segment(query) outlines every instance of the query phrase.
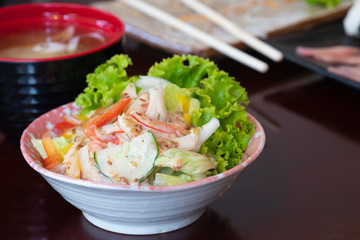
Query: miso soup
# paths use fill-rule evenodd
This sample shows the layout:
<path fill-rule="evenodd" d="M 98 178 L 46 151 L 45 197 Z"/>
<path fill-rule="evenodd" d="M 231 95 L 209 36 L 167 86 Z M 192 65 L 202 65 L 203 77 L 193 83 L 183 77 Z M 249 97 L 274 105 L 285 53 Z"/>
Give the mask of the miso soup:
<path fill-rule="evenodd" d="M 70 25 L 66 25 L 62 24 L 61 26 L 43 26 L 35 28 L 34 27 L 24 26 L 14 29 L 2 29 L 3 33 L 6 32 L 6 35 L 0 37 L 0 58 L 27 59 L 37 59 L 58 57 L 80 53 L 102 46 L 111 40 L 110 34 L 96 28 L 88 26 Z"/>

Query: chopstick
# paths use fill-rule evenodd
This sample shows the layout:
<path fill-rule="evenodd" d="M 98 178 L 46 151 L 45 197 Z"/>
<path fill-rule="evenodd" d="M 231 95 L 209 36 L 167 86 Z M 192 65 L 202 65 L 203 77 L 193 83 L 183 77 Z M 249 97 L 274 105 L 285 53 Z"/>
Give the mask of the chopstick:
<path fill-rule="evenodd" d="M 231 58 L 259 72 L 263 73 L 268 70 L 268 65 L 264 62 L 255 58 L 254 57 L 231 46 L 221 41 L 206 33 L 201 31 L 194 27 L 181 21 L 175 17 L 145 2 L 141 0 L 117 0 L 123 2 L 132 7 L 142 12 L 147 15 L 156 19 L 181 31 L 186 34 L 211 47 Z"/>
<path fill-rule="evenodd" d="M 206 5 L 196 0 L 181 0 L 185 5 L 197 12 L 205 16 L 212 21 L 221 27 L 225 30 L 232 34 L 240 40 L 260 53 L 261 53 L 274 61 L 278 62 L 282 60 L 283 56 L 281 52 L 248 33 L 243 30 L 235 24 L 225 17 Z"/>

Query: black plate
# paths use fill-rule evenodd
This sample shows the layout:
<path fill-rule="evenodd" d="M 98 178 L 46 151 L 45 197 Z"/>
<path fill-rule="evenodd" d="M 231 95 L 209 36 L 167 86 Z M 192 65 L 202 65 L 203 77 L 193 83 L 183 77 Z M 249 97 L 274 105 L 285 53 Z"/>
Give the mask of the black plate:
<path fill-rule="evenodd" d="M 325 47 L 341 45 L 360 47 L 360 39 L 350 37 L 346 36 L 343 27 L 342 21 L 337 21 L 325 24 L 306 31 L 295 33 L 269 41 L 270 44 L 281 51 L 288 60 L 312 70 L 322 75 L 336 80 L 353 87 L 360 89 L 360 83 L 338 75 L 331 73 L 326 70 L 327 65 L 311 59 L 301 57 L 296 54 L 295 50 L 297 46 L 314 47 Z"/>

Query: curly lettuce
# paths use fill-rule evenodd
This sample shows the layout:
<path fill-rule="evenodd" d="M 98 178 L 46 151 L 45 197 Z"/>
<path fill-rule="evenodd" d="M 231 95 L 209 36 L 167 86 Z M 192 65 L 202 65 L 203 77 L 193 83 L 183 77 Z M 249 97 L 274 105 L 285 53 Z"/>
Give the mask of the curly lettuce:
<path fill-rule="evenodd" d="M 327 7 L 330 8 L 334 7 L 342 3 L 343 2 L 345 1 L 343 0 L 305 0 L 308 4 L 313 5 L 322 5 Z"/>
<path fill-rule="evenodd" d="M 129 83 L 137 80 L 137 77 L 133 77 L 129 78 L 127 75 L 126 69 L 129 65 L 133 65 L 131 59 L 126 55 L 115 55 L 110 59 L 103 64 L 98 66 L 93 73 L 88 74 L 86 77 L 87 86 L 84 90 L 83 93 L 79 94 L 75 100 L 76 105 L 82 107 L 81 114 L 86 114 L 101 107 L 106 107 L 118 101 L 121 97 L 121 93 Z"/>
<path fill-rule="evenodd" d="M 182 56 L 175 55 L 171 58 L 165 59 L 160 63 L 156 63 L 149 69 L 148 74 L 150 76 L 159 77 L 167 80 L 177 85 L 182 88 L 189 88 L 198 87 L 200 82 L 207 74 L 209 70 L 214 69 L 218 69 L 214 62 L 194 55 Z"/>
<path fill-rule="evenodd" d="M 208 122 L 213 117 L 219 119 L 221 125 L 215 132 L 201 147 L 199 152 L 203 154 L 209 154 L 217 157 L 218 161 L 217 168 L 214 174 L 223 172 L 239 164 L 241 158 L 254 131 L 254 126 L 247 116 L 244 106 L 248 104 L 247 92 L 234 78 L 229 76 L 226 72 L 219 70 L 216 64 L 206 59 L 191 55 L 176 56 L 166 59 L 159 63 L 157 63 L 149 69 L 148 75 L 166 79 L 182 88 L 196 88 L 193 97 L 200 101 L 200 106 L 192 110 L 192 125 L 196 127 L 201 126 Z"/>

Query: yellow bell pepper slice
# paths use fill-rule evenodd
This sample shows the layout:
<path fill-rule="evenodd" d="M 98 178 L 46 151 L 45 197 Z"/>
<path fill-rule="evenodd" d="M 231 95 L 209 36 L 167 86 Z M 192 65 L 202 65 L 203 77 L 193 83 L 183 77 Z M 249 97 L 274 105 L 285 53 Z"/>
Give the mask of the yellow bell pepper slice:
<path fill-rule="evenodd" d="M 73 145 L 75 143 L 69 143 L 69 144 L 65 146 L 65 147 L 60 150 L 60 152 L 62 156 L 66 155 L 66 154 L 70 149 Z"/>
<path fill-rule="evenodd" d="M 190 126 L 191 124 L 191 114 L 189 113 L 184 113 L 183 120 L 187 126 Z"/>
<path fill-rule="evenodd" d="M 177 95 L 178 98 L 180 102 L 181 109 L 183 113 L 187 113 L 189 112 L 190 104 L 190 99 L 188 97 L 181 95 Z"/>

